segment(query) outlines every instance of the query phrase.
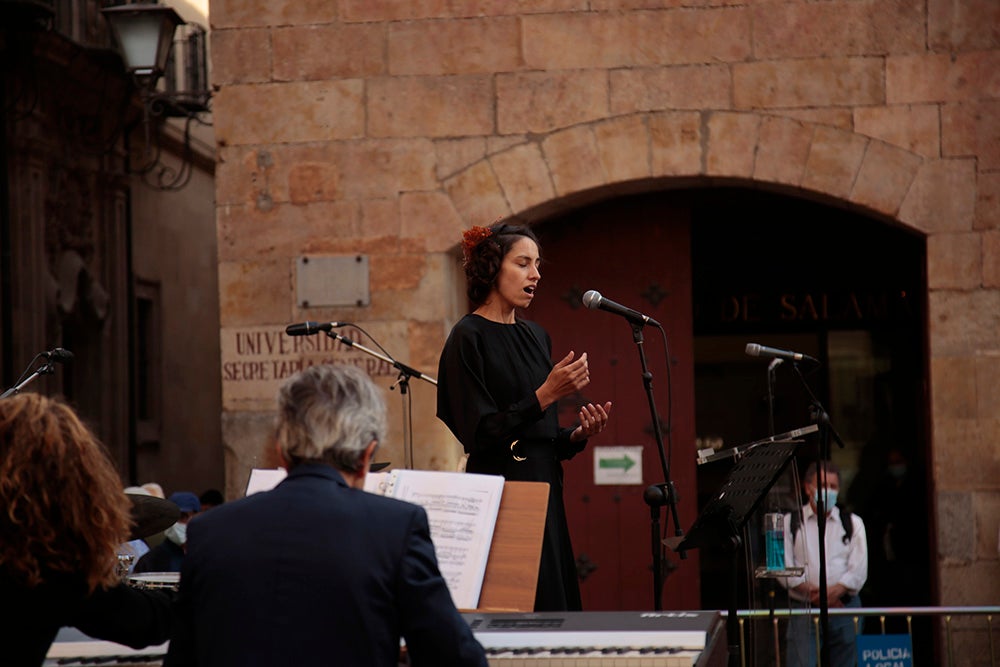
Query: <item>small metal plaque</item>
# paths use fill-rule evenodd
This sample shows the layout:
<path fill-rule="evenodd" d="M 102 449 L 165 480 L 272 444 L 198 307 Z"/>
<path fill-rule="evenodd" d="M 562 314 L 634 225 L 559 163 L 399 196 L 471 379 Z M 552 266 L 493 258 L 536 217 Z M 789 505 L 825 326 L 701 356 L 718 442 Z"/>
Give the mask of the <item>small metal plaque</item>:
<path fill-rule="evenodd" d="M 297 261 L 297 301 L 300 308 L 319 307 L 351 307 L 368 306 L 370 302 L 369 277 L 369 258 L 364 255 L 352 255 L 348 256 L 302 256 Z"/>

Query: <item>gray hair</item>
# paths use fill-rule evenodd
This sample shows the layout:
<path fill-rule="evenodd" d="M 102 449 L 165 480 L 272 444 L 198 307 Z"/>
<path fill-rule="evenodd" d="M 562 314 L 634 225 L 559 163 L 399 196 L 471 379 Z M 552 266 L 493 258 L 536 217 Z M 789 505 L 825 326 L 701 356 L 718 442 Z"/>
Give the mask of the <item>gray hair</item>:
<path fill-rule="evenodd" d="M 386 428 L 386 409 L 381 391 L 365 373 L 352 366 L 315 365 L 295 374 L 281 388 L 278 395 L 279 409 L 276 437 L 279 449 L 290 465 L 308 461 L 321 461 L 347 472 L 360 472 L 363 452 L 372 440 L 382 442 Z"/>

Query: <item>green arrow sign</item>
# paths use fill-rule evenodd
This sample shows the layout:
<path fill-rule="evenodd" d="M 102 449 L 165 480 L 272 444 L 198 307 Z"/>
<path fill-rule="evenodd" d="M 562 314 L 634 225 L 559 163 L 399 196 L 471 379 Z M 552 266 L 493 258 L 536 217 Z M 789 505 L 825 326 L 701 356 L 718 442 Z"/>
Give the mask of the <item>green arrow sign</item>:
<path fill-rule="evenodd" d="M 631 459 L 628 455 L 623 455 L 619 458 L 612 458 L 608 459 L 602 458 L 599 461 L 599 468 L 621 468 L 625 472 L 635 465 L 635 461 Z"/>

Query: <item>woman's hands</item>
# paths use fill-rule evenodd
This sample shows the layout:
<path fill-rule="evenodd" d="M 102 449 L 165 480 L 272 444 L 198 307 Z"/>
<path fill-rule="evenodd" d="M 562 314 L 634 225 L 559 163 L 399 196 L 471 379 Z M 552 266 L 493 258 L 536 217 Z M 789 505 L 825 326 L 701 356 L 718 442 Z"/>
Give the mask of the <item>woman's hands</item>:
<path fill-rule="evenodd" d="M 555 402 L 580 390 L 590 382 L 586 353 L 582 354 L 578 359 L 574 360 L 575 352 L 571 350 L 563 359 L 556 363 L 544 382 L 536 391 L 536 396 L 543 411 Z"/>
<path fill-rule="evenodd" d="M 590 403 L 580 408 L 579 416 L 580 425 L 570 435 L 570 442 L 579 442 L 602 432 L 607 426 L 612 405 L 611 402 L 607 402 L 603 405 L 595 405 Z"/>

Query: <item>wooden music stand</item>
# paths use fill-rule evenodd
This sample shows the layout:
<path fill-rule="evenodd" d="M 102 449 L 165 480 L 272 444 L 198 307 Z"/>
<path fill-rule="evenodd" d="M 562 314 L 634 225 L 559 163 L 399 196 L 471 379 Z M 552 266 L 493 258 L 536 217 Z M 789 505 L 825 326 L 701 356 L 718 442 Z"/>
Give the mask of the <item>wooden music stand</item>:
<path fill-rule="evenodd" d="M 532 612 L 534 607 L 542 544 L 548 503 L 549 485 L 543 482 L 506 481 L 504 487 L 487 563 L 477 611 L 486 612 Z"/>

